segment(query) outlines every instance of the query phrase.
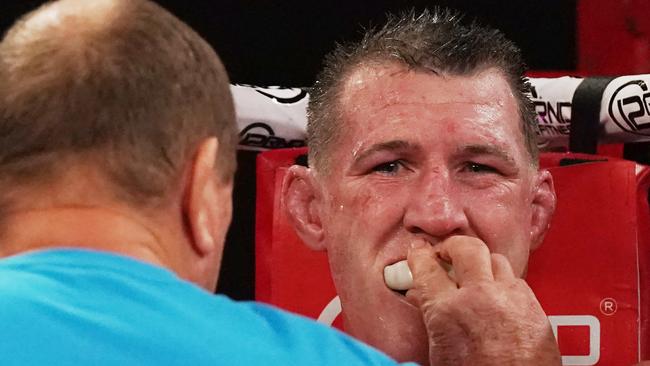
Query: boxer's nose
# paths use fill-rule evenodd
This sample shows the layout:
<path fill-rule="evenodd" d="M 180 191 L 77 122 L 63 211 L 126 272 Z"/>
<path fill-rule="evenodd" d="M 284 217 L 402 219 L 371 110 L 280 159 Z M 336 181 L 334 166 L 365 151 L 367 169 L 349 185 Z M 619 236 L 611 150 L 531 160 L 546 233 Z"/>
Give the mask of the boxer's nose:
<path fill-rule="evenodd" d="M 458 193 L 452 184 L 449 173 L 445 171 L 436 171 L 421 177 L 416 188 L 410 197 L 403 218 L 405 228 L 412 233 L 434 238 L 438 241 L 452 235 L 466 234 L 468 230 L 468 220 Z"/>

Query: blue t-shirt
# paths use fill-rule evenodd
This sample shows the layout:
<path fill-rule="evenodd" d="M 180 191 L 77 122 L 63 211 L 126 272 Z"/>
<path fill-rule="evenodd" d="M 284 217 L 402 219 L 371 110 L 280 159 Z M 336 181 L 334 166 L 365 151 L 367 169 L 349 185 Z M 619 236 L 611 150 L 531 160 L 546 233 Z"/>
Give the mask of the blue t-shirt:
<path fill-rule="evenodd" d="M 168 270 L 123 256 L 90 250 L 62 249 L 33 252 L 0 260 L 0 364 L 7 365 L 334 365 L 395 365 L 387 356 L 335 330 L 262 304 L 251 302 L 235 302 L 224 296 L 211 294 L 179 278 Z"/>

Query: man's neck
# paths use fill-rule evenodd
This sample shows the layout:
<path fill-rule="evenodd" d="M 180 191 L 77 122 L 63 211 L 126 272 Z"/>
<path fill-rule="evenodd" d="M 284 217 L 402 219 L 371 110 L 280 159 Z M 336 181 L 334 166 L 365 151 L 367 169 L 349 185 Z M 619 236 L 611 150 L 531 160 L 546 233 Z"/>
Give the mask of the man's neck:
<path fill-rule="evenodd" d="M 29 209 L 11 212 L 3 216 L 3 227 L 0 231 L 0 258 L 28 251 L 61 247 L 75 247 L 109 251 L 133 257 L 148 262 L 173 269 L 173 253 L 168 253 L 165 247 L 155 231 L 142 221 L 119 210 L 88 206 L 65 206 L 51 208 Z"/>

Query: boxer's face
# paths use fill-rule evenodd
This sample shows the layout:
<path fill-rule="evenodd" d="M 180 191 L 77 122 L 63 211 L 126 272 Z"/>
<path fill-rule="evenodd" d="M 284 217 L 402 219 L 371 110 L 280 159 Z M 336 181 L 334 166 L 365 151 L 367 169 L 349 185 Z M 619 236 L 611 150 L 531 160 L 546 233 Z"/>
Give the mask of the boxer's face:
<path fill-rule="evenodd" d="M 397 65 L 362 67 L 351 75 L 345 86 L 341 97 L 345 130 L 335 142 L 328 157 L 329 174 L 316 173 L 322 195 L 319 209 L 326 248 L 338 293 L 342 301 L 346 331 L 386 352 L 399 360 L 429 361 L 425 330 L 418 309 L 407 303 L 402 295 L 387 288 L 383 279 L 383 267 L 406 258 L 409 244 L 420 237 L 428 240 L 432 245 L 452 235 L 462 234 L 481 238 L 493 252 L 504 254 L 510 261 L 516 274 L 523 276 L 531 247 L 532 202 L 538 175 L 525 148 L 515 99 L 507 83 L 498 71 L 491 69 L 469 76 L 438 76 L 424 72 L 408 71 Z"/>

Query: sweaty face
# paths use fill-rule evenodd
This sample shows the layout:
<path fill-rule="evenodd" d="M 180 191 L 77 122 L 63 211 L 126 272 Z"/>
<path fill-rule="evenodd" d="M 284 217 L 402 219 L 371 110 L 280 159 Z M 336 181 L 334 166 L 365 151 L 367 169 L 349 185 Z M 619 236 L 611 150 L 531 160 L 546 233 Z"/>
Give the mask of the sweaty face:
<path fill-rule="evenodd" d="M 428 349 L 425 330 L 418 309 L 406 302 L 402 295 L 387 288 L 383 278 L 383 267 L 405 259 L 411 242 L 423 239 L 433 245 L 453 235 L 466 235 L 481 238 L 493 252 L 504 254 L 510 261 L 515 273 L 521 276 L 525 271 L 531 244 L 531 204 L 533 187 L 537 173 L 525 148 L 515 99 L 506 81 L 497 70 L 490 69 L 468 76 L 435 75 L 391 65 L 361 67 L 350 76 L 343 90 L 342 101 L 344 131 L 334 143 L 328 158 L 329 173 L 319 177 L 323 199 L 319 207 L 331 269 L 337 289 L 342 301 L 346 331 L 386 352 L 401 361 L 414 360 L 424 364 L 428 363 Z"/>

